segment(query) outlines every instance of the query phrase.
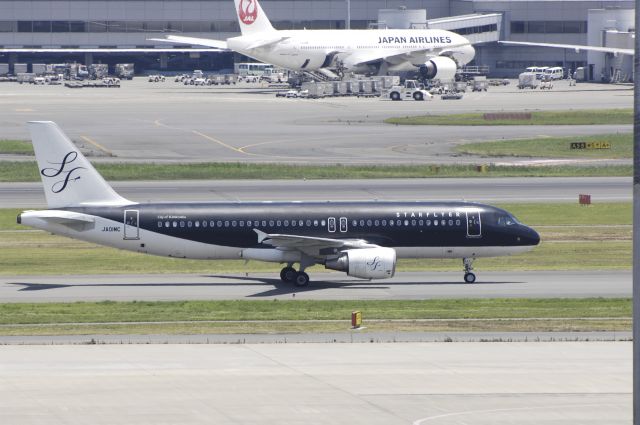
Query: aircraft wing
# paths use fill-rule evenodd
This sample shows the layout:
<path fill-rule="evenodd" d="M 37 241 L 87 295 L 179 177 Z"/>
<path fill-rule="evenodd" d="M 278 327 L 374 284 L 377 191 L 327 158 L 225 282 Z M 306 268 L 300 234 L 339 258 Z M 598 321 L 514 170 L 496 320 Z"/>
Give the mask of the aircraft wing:
<path fill-rule="evenodd" d="M 258 242 L 276 247 L 276 248 L 292 250 L 293 249 L 301 251 L 312 256 L 321 256 L 334 254 L 339 251 L 346 249 L 353 249 L 378 247 L 378 245 L 368 243 L 367 241 L 359 239 L 340 239 L 312 237 L 296 235 L 278 234 L 268 234 L 257 229 L 254 229 L 258 236 Z M 320 253 L 326 250 L 327 254 Z"/>
<path fill-rule="evenodd" d="M 152 41 L 156 41 L 170 43 L 195 45 L 204 46 L 212 48 L 219 50 L 228 50 L 226 41 L 222 41 L 218 40 L 201 38 L 181 36 L 169 35 L 165 38 L 152 38 L 147 40 Z"/>
<path fill-rule="evenodd" d="M 588 51 L 593 51 L 607 53 L 630 55 L 634 55 L 634 49 L 615 48 L 596 46 L 582 45 L 560 44 L 546 43 L 526 42 L 504 41 L 498 41 L 498 43 L 508 45 L 533 46 L 558 48 L 571 49 L 580 52 L 581 50 Z"/>
<path fill-rule="evenodd" d="M 218 52 L 222 49 L 212 48 L 0 48 L 0 53 L 184 53 L 191 52 L 195 53 L 212 52 Z"/>

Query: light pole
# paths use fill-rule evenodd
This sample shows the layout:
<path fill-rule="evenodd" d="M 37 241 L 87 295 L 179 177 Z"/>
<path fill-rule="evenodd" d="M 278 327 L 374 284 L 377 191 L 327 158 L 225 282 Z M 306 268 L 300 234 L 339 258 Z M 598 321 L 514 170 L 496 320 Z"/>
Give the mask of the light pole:
<path fill-rule="evenodd" d="M 350 8 L 350 0 L 346 0 L 347 14 L 345 24 L 345 29 L 349 30 L 350 28 L 351 15 Z"/>
<path fill-rule="evenodd" d="M 636 34 L 634 43 L 635 53 L 633 58 L 634 74 L 634 160 L 633 183 L 633 294 L 633 425 L 640 425 L 640 230 L 640 108 L 640 90 L 637 79 L 640 78 L 640 40 L 637 35 L 637 31 L 640 26 L 640 16 L 637 3 L 636 2 L 635 15 L 635 26 Z"/>

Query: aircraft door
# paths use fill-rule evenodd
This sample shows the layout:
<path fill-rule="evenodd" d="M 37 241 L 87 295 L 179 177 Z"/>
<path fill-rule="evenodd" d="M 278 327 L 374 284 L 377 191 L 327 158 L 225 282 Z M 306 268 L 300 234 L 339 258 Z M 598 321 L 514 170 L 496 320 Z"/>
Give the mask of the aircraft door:
<path fill-rule="evenodd" d="M 124 240 L 139 240 L 139 210 L 124 210 Z"/>
<path fill-rule="evenodd" d="M 475 210 L 466 212 L 467 230 L 467 237 L 472 237 L 476 238 L 481 237 L 481 218 L 479 210 Z"/>
<path fill-rule="evenodd" d="M 346 233 L 348 229 L 347 218 L 345 217 L 340 217 L 340 221 L 339 223 L 340 227 L 339 229 L 341 233 Z"/>
<path fill-rule="evenodd" d="M 332 233 L 336 232 L 336 221 L 335 217 L 329 217 L 327 222 L 328 224 L 328 232 Z"/>

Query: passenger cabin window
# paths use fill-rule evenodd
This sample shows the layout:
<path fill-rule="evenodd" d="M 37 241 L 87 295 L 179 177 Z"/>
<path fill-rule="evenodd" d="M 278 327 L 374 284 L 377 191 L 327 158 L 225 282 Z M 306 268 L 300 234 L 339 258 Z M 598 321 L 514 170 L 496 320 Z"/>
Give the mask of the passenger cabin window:
<path fill-rule="evenodd" d="M 328 220 L 328 232 L 332 233 L 336 232 L 336 221 L 335 217 L 329 217 Z"/>

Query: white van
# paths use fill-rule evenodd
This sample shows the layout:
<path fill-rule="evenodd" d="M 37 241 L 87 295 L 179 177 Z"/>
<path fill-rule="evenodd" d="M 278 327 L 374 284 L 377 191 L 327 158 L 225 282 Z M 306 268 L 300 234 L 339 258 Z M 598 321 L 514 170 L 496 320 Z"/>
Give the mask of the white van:
<path fill-rule="evenodd" d="M 559 80 L 564 78 L 564 69 L 561 67 L 550 67 L 552 68 L 548 68 L 544 71 L 544 75 L 551 79 L 552 80 Z"/>
<path fill-rule="evenodd" d="M 533 73 L 535 74 L 537 79 L 540 80 L 545 72 L 549 67 L 530 66 L 532 67 L 526 67 L 526 72 Z"/>

